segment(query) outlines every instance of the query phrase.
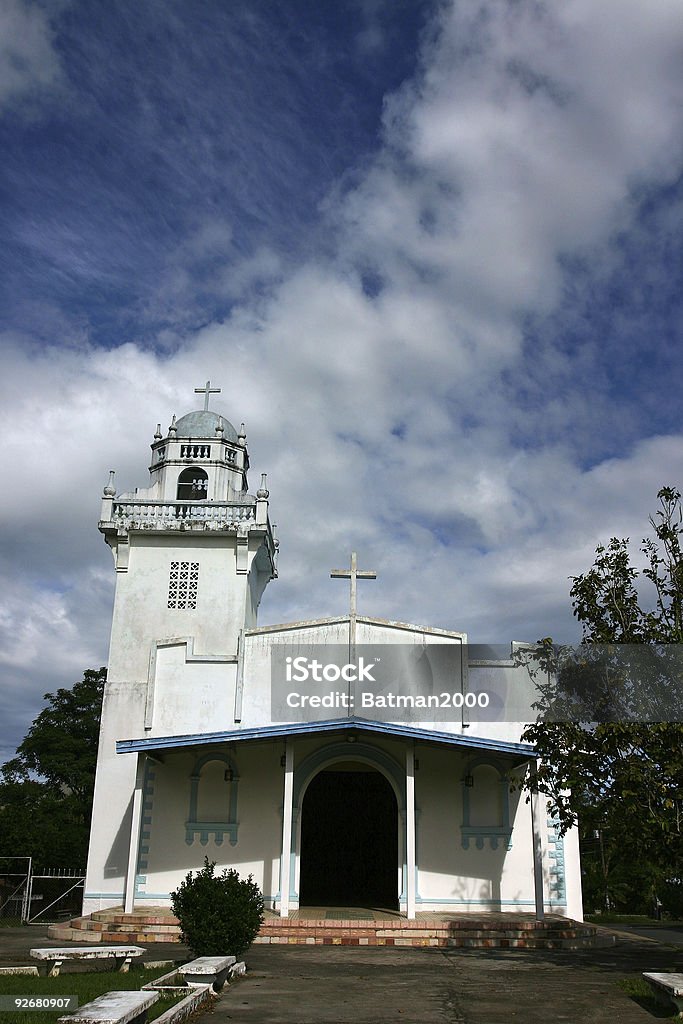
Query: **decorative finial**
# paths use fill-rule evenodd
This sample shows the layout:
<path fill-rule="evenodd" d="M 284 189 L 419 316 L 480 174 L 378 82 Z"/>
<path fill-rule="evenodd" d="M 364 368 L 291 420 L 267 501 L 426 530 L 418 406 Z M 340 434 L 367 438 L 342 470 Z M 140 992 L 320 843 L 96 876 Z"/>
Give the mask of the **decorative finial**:
<path fill-rule="evenodd" d="M 267 475 L 266 473 L 261 473 L 261 483 L 256 496 L 260 499 L 267 499 L 269 496 L 269 492 L 266 485 Z"/>
<path fill-rule="evenodd" d="M 109 474 L 109 480 L 103 491 L 103 495 L 106 497 L 114 497 L 116 493 L 114 482 L 115 471 L 110 469 Z"/>
<path fill-rule="evenodd" d="M 216 434 L 219 436 L 223 434 L 224 430 L 223 420 L 222 416 L 219 416 L 218 424 L 216 425 L 215 430 Z"/>
<path fill-rule="evenodd" d="M 246 435 L 245 424 L 241 423 L 239 432 L 238 437 L 238 444 L 243 447 L 246 445 Z"/>
<path fill-rule="evenodd" d="M 162 439 L 161 428 L 161 424 L 157 422 L 156 430 L 154 436 L 154 440 L 158 440 Z"/>
<path fill-rule="evenodd" d="M 168 430 L 169 434 L 175 436 L 177 431 L 176 422 L 176 416 L 177 415 L 173 414 L 171 423 Z"/>

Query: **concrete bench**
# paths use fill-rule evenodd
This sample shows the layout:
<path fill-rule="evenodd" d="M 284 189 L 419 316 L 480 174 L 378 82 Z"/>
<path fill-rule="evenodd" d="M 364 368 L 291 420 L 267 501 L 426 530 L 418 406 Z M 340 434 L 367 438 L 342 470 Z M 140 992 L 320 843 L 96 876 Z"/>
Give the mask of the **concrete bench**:
<path fill-rule="evenodd" d="M 680 1017 L 683 1017 L 683 973 L 645 973 L 644 971 L 643 976 L 650 984 L 659 995 L 665 994 L 675 1005 Z"/>
<path fill-rule="evenodd" d="M 224 984 L 231 967 L 236 963 L 236 956 L 216 957 L 205 956 L 198 958 L 191 962 L 180 967 L 179 971 L 182 975 L 187 985 L 212 985 L 217 992 Z"/>
<path fill-rule="evenodd" d="M 115 968 L 124 973 L 128 971 L 132 957 L 139 957 L 146 951 L 143 947 L 135 946 L 111 946 L 98 945 L 87 947 L 55 948 L 35 948 L 30 950 L 31 957 L 42 962 L 42 966 L 47 967 L 47 975 L 53 977 L 59 975 L 61 967 L 64 961 L 77 962 L 112 960 Z"/>
<path fill-rule="evenodd" d="M 144 1024 L 149 1007 L 159 998 L 159 993 L 147 991 L 112 991 L 98 997 L 72 1013 L 58 1018 L 58 1024 Z"/>

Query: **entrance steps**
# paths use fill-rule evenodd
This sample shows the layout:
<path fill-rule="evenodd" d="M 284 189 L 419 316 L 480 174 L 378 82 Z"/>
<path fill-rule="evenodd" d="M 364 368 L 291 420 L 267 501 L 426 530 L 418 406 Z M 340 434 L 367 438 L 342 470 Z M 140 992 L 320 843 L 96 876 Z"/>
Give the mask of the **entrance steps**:
<path fill-rule="evenodd" d="M 485 915 L 430 913 L 419 913 L 416 920 L 408 920 L 393 912 L 319 908 L 301 908 L 287 918 L 267 916 L 254 943 L 260 944 L 394 946 L 453 948 L 478 948 L 577 949 L 613 942 L 613 937 L 601 932 L 594 926 L 555 916 L 538 923 L 533 915 L 492 913 Z M 75 918 L 66 925 L 51 925 L 48 930 L 49 938 L 82 942 L 173 943 L 180 941 L 180 928 L 170 909 L 158 907 L 125 914 L 119 909 L 94 912 L 90 917 Z"/>
<path fill-rule="evenodd" d="M 596 944 L 598 930 L 593 926 L 554 916 L 538 923 L 533 915 L 497 914 L 483 915 L 431 913 L 418 913 L 417 919 L 409 920 L 393 913 L 370 912 L 364 920 L 359 912 L 344 918 L 344 911 L 314 911 L 304 908 L 288 919 L 270 918 L 265 921 L 255 942 L 260 943 L 431 947 L 444 948 L 511 948 L 576 949 Z"/>
<path fill-rule="evenodd" d="M 88 916 L 74 918 L 66 924 L 53 924 L 48 927 L 48 937 L 59 940 L 93 943 L 101 942 L 110 943 L 180 943 L 180 928 L 177 920 L 169 908 L 155 907 L 136 910 L 127 914 L 120 908 L 98 911 Z"/>

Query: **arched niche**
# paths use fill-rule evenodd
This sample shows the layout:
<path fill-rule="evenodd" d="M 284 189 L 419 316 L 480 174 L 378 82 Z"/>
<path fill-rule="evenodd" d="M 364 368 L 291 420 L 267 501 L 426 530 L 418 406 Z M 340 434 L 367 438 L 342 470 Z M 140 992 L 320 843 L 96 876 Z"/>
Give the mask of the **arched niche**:
<path fill-rule="evenodd" d="M 237 806 L 239 777 L 235 763 L 226 753 L 210 753 L 199 758 L 195 763 L 190 778 L 190 803 L 188 817 L 185 825 L 187 845 L 191 845 L 198 835 L 201 845 L 206 845 L 211 836 L 217 845 L 221 845 L 226 834 L 232 846 L 236 845 L 238 837 Z"/>
<path fill-rule="evenodd" d="M 476 848 L 482 851 L 487 841 L 491 849 L 497 849 L 500 843 L 504 843 L 508 851 L 512 846 L 512 829 L 510 823 L 509 794 L 509 780 L 506 769 L 495 759 L 484 755 L 467 762 L 462 782 L 463 804 L 463 818 L 461 828 L 461 841 L 464 849 L 469 849 L 470 841 L 474 838 Z"/>

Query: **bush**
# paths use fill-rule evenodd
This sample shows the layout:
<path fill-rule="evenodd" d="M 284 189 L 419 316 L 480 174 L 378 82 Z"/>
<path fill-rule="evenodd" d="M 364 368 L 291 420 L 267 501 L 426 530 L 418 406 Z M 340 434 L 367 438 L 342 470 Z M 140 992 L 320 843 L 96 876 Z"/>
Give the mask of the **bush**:
<path fill-rule="evenodd" d="M 263 919 L 263 895 L 251 875 L 242 880 L 235 869 L 224 869 L 219 876 L 215 874 L 215 863 L 205 858 L 204 867 L 194 875 L 191 871 L 176 890 L 171 893 L 171 906 L 180 923 L 182 939 L 195 956 L 239 955 L 246 950 L 256 937 Z"/>

